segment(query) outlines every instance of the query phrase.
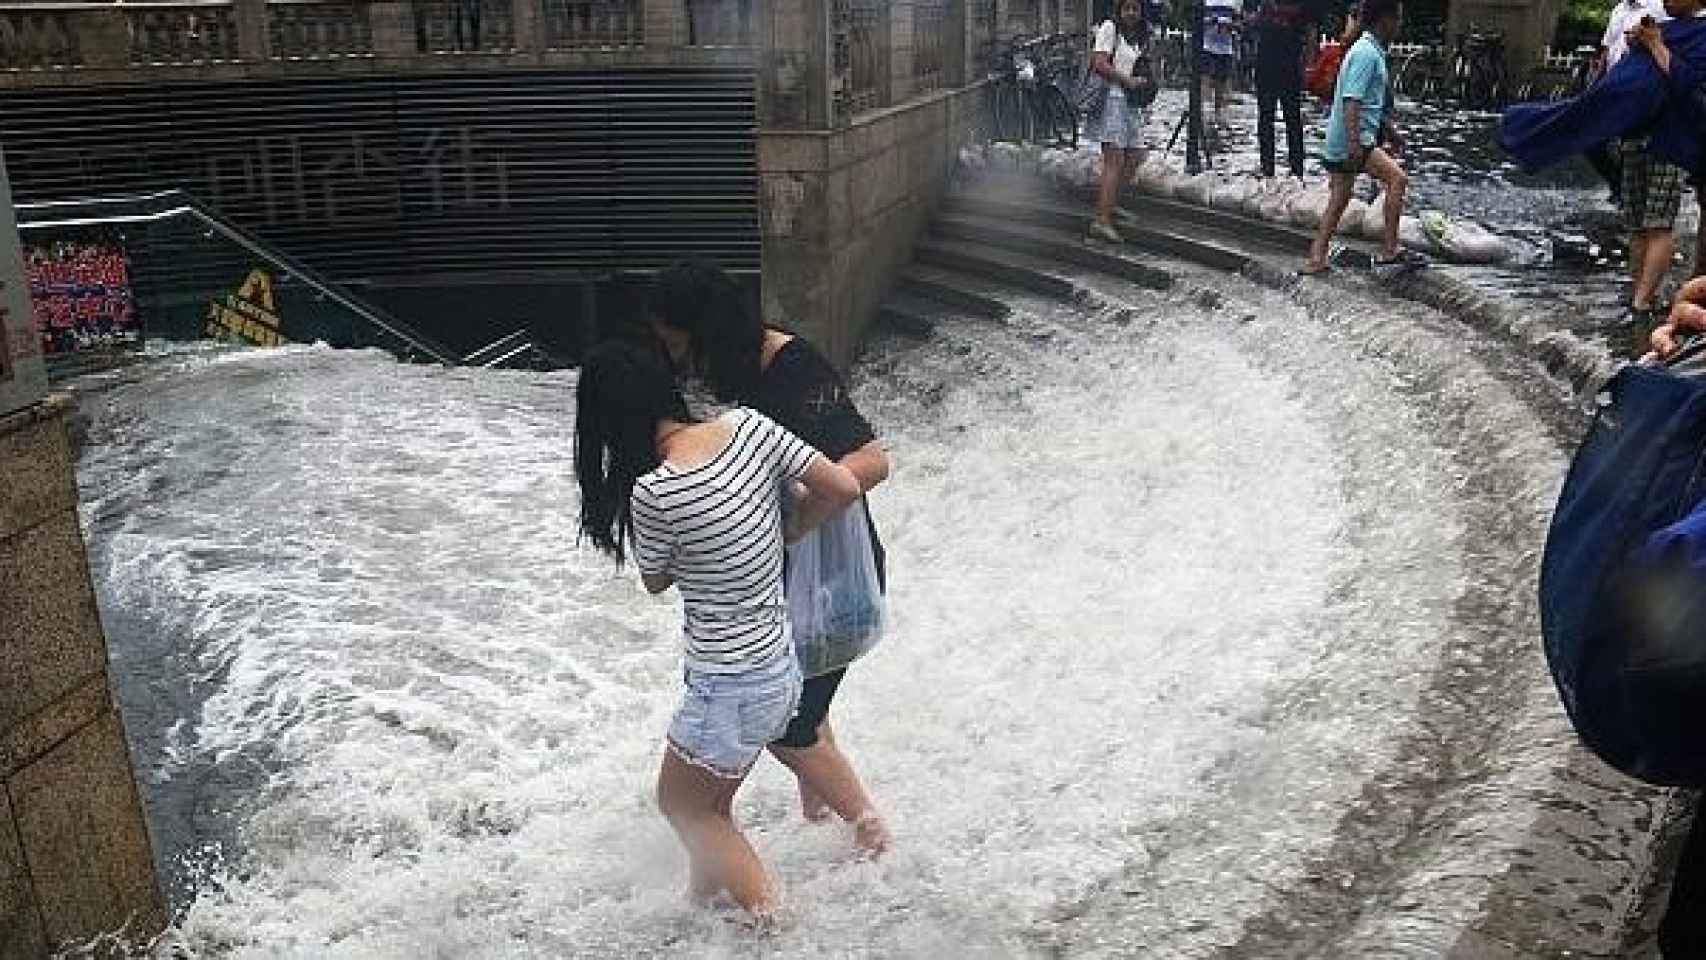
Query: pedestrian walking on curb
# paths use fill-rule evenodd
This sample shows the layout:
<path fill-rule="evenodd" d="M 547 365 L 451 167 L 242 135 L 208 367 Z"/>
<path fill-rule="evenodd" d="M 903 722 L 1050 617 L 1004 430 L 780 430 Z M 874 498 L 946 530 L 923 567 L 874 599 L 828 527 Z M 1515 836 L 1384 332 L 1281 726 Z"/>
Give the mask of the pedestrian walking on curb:
<path fill-rule="evenodd" d="M 1258 109 L 1258 135 L 1262 176 L 1272 179 L 1276 171 L 1276 140 L 1274 130 L 1276 107 L 1283 113 L 1287 137 L 1289 168 L 1292 176 L 1301 179 L 1304 175 L 1304 132 L 1301 108 L 1301 97 L 1308 38 L 1314 35 L 1315 28 L 1309 8 L 1296 0 L 1265 0 L 1254 21 L 1257 46 L 1255 81 Z"/>
<path fill-rule="evenodd" d="M 1377 267 L 1410 262 L 1415 258 L 1399 246 L 1399 226 L 1409 178 L 1394 156 L 1402 153 L 1403 139 L 1388 122 L 1390 108 L 1390 73 L 1385 49 L 1398 35 L 1402 20 L 1401 0 L 1364 0 L 1360 17 L 1363 33 L 1346 55 L 1336 84 L 1323 161 L 1330 174 L 1330 198 L 1307 261 L 1300 273 L 1309 277 L 1327 272 L 1331 240 L 1352 197 L 1357 177 L 1366 171 L 1385 187 L 1382 245 L 1376 257 Z"/>
<path fill-rule="evenodd" d="M 1159 62 L 1152 54 L 1152 34 L 1141 0 L 1118 0 L 1113 17 L 1098 26 L 1090 68 L 1103 79 L 1107 87 L 1101 125 L 1102 171 L 1096 214 L 1088 229 L 1092 238 L 1120 244 L 1123 239 L 1111 221 L 1122 187 L 1133 180 L 1147 153 L 1142 141 L 1147 110 L 1160 88 Z"/>

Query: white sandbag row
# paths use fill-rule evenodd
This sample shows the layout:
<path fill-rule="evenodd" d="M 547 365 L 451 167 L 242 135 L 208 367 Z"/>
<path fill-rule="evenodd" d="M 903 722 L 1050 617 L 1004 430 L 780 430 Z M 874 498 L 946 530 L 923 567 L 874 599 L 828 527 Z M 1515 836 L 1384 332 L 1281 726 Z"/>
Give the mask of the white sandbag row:
<path fill-rule="evenodd" d="M 1159 156 L 1151 155 L 1135 174 L 1135 185 L 1140 192 L 1310 230 L 1319 228 L 1328 200 L 1327 182 L 1319 181 L 1305 185 L 1292 178 L 1268 180 L 1206 172 L 1192 176 L 1168 167 Z M 1510 242 L 1473 222 L 1453 219 L 1439 211 L 1426 211 L 1420 217 L 1404 216 L 1400 221 L 1400 242 L 1407 247 L 1447 261 L 1462 263 L 1494 263 L 1510 259 L 1513 250 Z M 1102 157 L 1098 148 L 1081 148 L 1077 151 L 1050 150 L 1030 155 L 1029 168 L 1060 186 L 1082 190 L 1099 184 Z M 1371 204 L 1355 198 L 1350 202 L 1338 228 L 1340 235 L 1379 241 L 1384 227 L 1384 193 Z M 1024 157 L 1023 149 L 1000 143 L 1004 156 Z M 1014 159 L 1012 167 L 1023 168 L 1028 161 Z"/>

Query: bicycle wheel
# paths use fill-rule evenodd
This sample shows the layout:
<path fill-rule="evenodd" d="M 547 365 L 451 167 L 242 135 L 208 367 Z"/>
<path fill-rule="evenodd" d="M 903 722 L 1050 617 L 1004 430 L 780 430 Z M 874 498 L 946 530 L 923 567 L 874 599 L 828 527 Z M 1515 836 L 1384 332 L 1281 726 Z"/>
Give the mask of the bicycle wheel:
<path fill-rule="evenodd" d="M 1032 101 L 1036 114 L 1036 129 L 1039 142 L 1047 146 L 1076 149 L 1078 142 L 1078 121 L 1077 114 L 1067 97 L 1056 86 L 1050 85 L 1040 89 Z"/>

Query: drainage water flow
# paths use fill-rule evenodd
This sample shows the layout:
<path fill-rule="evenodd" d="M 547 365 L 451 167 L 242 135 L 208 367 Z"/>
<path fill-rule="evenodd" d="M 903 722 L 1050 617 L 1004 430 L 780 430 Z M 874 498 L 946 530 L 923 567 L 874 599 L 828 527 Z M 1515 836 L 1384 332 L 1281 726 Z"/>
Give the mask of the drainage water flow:
<path fill-rule="evenodd" d="M 855 862 L 843 828 L 802 824 L 788 775 L 766 760 L 741 794 L 739 816 L 786 886 L 790 926 L 760 947 L 724 918 L 685 906 L 683 858 L 648 795 L 679 680 L 677 600 L 644 598 L 634 578 L 578 547 L 571 463 L 573 375 L 423 369 L 371 354 L 299 348 L 163 360 L 84 400 L 91 421 L 80 473 L 96 577 L 108 609 L 126 611 L 112 642 L 157 838 L 182 884 L 176 942 L 192 956 L 563 956 L 1135 954 L 1189 958 L 1311 927 L 1433 955 L 1471 915 L 1523 826 L 1510 778 L 1549 758 L 1506 743 L 1495 766 L 1467 765 L 1473 800 L 1453 800 L 1457 831 L 1352 844 L 1346 825 L 1462 789 L 1405 771 L 1436 769 L 1458 730 L 1510 726 L 1551 708 L 1525 625 L 1528 567 L 1562 459 L 1453 333 L 1402 320 L 1352 322 L 1222 278 L 1233 302 L 1211 312 L 1180 295 L 1128 291 L 1130 312 L 1033 305 L 1008 322 L 941 323 L 931 341 L 879 340 L 855 372 L 858 399 L 893 449 L 897 469 L 872 500 L 892 558 L 894 632 L 851 676 L 836 710 L 838 728 L 897 830 L 896 852 L 878 863 Z M 1472 421 L 1505 486 L 1474 483 L 1445 421 Z M 1396 919 L 1361 912 L 1370 881 L 1405 904 Z M 1464 600 L 1493 589 L 1518 613 L 1465 614 Z M 1471 526 L 1497 504 L 1510 527 L 1491 539 Z M 167 692 L 181 717 L 133 707 Z M 1488 650 L 1466 666 L 1452 650 L 1473 642 Z"/>

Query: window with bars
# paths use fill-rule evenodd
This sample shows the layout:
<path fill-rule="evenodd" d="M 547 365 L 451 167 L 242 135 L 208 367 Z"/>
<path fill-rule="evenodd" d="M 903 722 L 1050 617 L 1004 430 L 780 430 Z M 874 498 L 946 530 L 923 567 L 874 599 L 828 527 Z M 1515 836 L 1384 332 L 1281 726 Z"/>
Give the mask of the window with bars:
<path fill-rule="evenodd" d="M 847 6 L 848 87 L 846 94 L 847 114 L 852 115 L 889 105 L 891 81 L 890 72 L 890 3 L 885 0 L 850 0 Z"/>

